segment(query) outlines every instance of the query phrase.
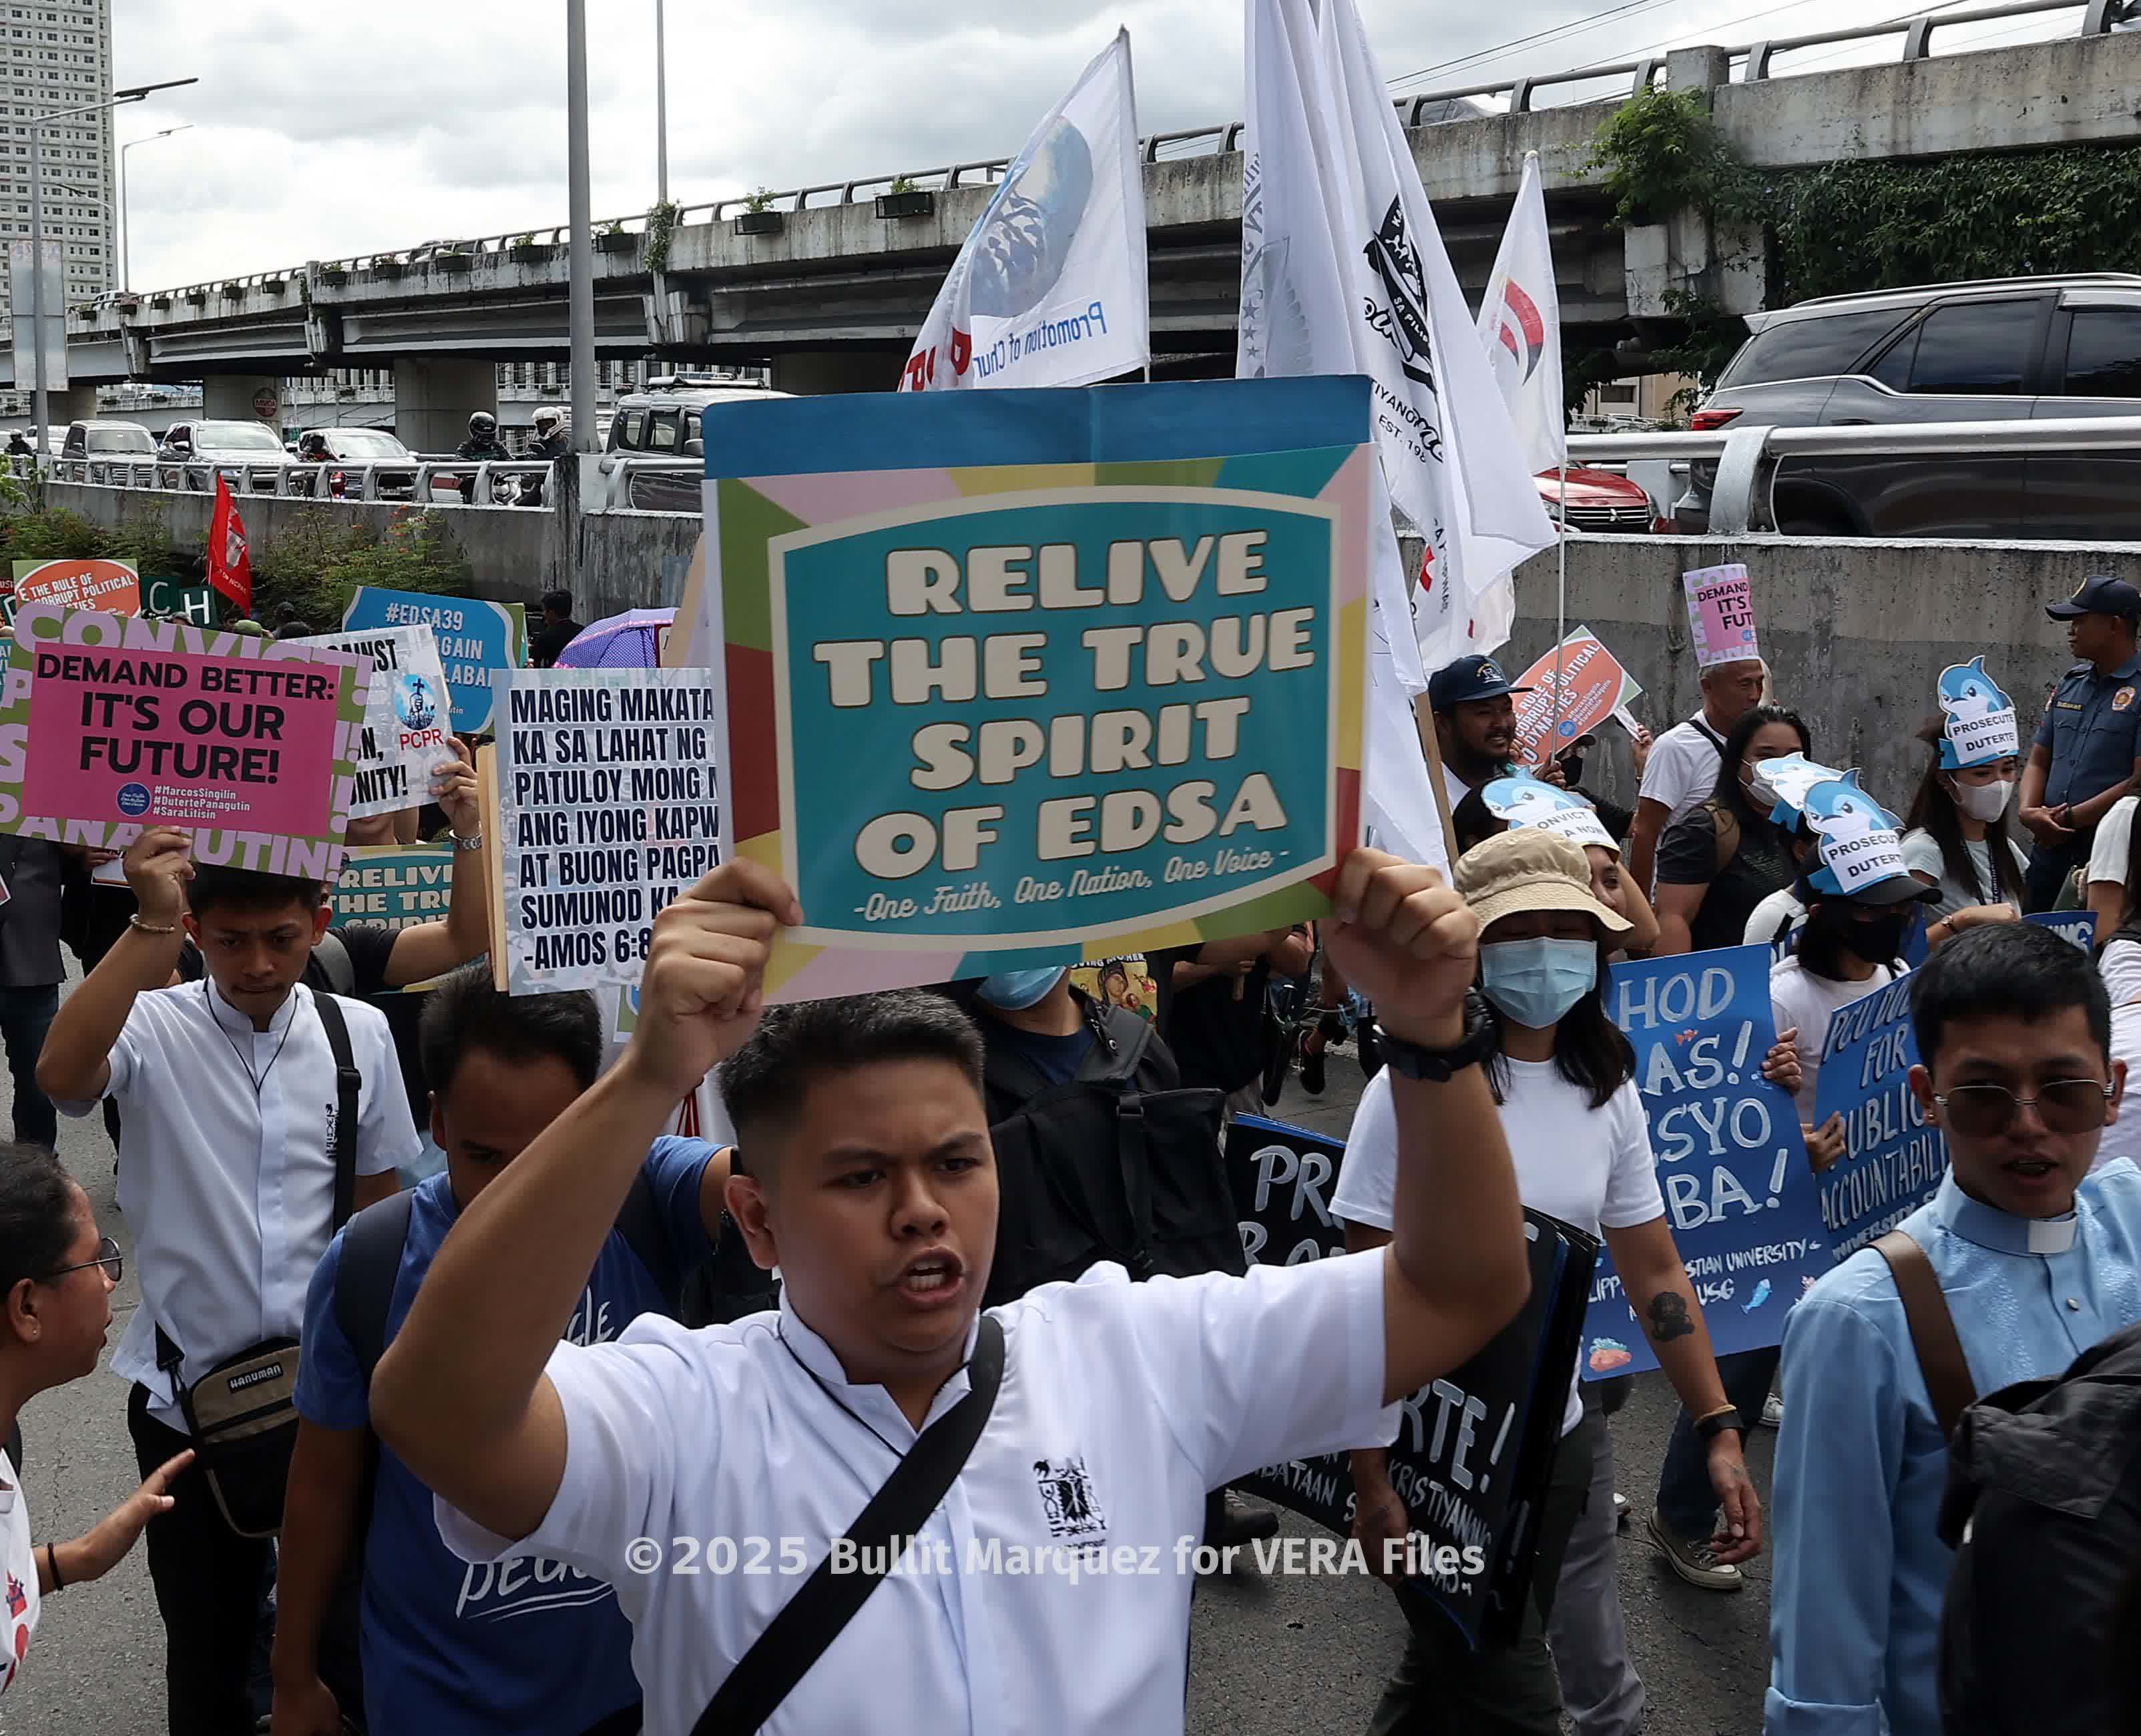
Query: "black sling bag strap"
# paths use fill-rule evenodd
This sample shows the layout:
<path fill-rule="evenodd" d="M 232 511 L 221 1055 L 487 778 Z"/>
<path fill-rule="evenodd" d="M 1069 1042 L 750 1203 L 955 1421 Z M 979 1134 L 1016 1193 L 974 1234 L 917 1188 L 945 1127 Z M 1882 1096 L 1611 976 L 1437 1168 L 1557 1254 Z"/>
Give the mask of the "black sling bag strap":
<path fill-rule="evenodd" d="M 355 1065 L 347 1023 L 333 995 L 316 993 L 311 997 L 326 1035 L 337 1071 L 337 1114 L 331 1154 L 335 1168 L 332 1227 L 338 1231 L 352 1217 L 362 1077 Z"/>
<path fill-rule="evenodd" d="M 925 1430 L 845 1534 L 862 1550 L 859 1562 L 879 1561 L 881 1570 L 834 1573 L 831 1551 L 797 1594 L 782 1608 L 728 1675 L 693 1727 L 693 1736 L 752 1736 L 782 1703 L 871 1596 L 889 1562 L 887 1544 L 918 1534 L 962 1470 L 993 1409 L 1004 1368 L 1003 1330 L 994 1316 L 983 1315 L 968 1369 L 970 1392 Z"/>

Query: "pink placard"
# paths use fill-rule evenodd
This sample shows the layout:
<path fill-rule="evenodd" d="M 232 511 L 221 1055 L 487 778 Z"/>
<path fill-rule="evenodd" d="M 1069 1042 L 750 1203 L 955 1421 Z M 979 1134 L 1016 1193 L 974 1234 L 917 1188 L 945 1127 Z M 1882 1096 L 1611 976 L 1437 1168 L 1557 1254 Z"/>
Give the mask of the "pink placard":
<path fill-rule="evenodd" d="M 1725 662 L 1759 659 L 1761 655 L 1752 607 L 1750 576 L 1744 564 L 1734 563 L 1683 574 L 1691 633 L 1700 668 Z"/>
<path fill-rule="evenodd" d="M 208 827 L 303 838 L 330 834 L 341 666 L 50 642 L 32 653 L 29 746 L 23 772 L 22 809 L 28 815 L 191 828 Z"/>

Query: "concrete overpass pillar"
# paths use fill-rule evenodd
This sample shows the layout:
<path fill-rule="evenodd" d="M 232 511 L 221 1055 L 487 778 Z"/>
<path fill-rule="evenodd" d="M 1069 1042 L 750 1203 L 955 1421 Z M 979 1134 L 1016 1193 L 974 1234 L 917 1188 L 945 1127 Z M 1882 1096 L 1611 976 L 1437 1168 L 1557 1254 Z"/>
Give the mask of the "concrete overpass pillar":
<path fill-rule="evenodd" d="M 48 389 L 47 395 L 52 427 L 63 431 L 72 420 L 94 419 L 100 414 L 96 387 L 92 385 L 80 385 L 63 389 Z M 22 420 L 27 427 L 34 416 L 34 391 L 25 391 L 22 396 L 27 414 Z"/>
<path fill-rule="evenodd" d="M 396 432 L 406 446 L 417 453 L 450 454 L 468 437 L 468 420 L 480 411 L 496 415 L 499 406 L 495 366 L 493 362 L 405 358 L 396 361 L 394 370 Z"/>
<path fill-rule="evenodd" d="M 281 439 L 283 391 L 281 379 L 273 376 L 240 375 L 209 376 L 204 381 L 203 420 L 258 421 L 271 428 Z"/>
<path fill-rule="evenodd" d="M 800 352 L 775 356 L 772 361 L 771 382 L 774 390 L 800 396 L 894 391 L 906 357 L 903 355 L 860 350 L 834 350 L 821 352 Z"/>

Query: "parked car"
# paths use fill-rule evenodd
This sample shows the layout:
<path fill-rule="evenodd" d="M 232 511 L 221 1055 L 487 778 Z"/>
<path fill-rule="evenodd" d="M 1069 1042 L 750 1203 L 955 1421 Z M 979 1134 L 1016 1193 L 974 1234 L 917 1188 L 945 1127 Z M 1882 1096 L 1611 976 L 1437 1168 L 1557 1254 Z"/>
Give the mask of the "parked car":
<path fill-rule="evenodd" d="M 1587 466 L 1571 465 L 1567 474 L 1565 510 L 1562 474 L 1558 470 L 1540 472 L 1534 481 L 1548 516 L 1570 529 L 1594 534 L 1651 534 L 1657 529 L 1657 515 L 1646 489 L 1623 475 Z"/>
<path fill-rule="evenodd" d="M 60 456 L 69 459 L 83 459 L 130 455 L 153 457 L 156 450 L 156 441 L 145 425 L 117 420 L 87 420 L 71 422 L 63 435 Z"/>
<path fill-rule="evenodd" d="M 1747 318 L 1751 334 L 1691 420 L 1697 431 L 1758 425 L 1794 427 L 1918 425 L 2141 415 L 2141 274 L 2099 273 L 1946 284 L 1822 299 Z M 1778 465 L 1774 495 L 1776 529 L 1789 534 L 2141 541 L 2141 454 L 1986 450 L 1929 455 L 1794 457 Z M 1674 512 L 1679 530 L 1706 533 L 1717 465 L 1697 462 Z"/>
<path fill-rule="evenodd" d="M 262 423 L 253 421 L 208 420 L 175 423 L 167 430 L 156 455 L 166 464 L 213 465 L 233 481 L 249 470 L 256 490 L 273 491 L 279 470 L 290 460 L 276 430 Z M 189 473 L 183 485 L 195 491 L 213 492 L 214 484 L 210 477 Z"/>
<path fill-rule="evenodd" d="M 716 405 L 788 396 L 765 387 L 738 383 L 678 379 L 650 381 L 646 390 L 619 397 L 605 442 L 605 472 L 613 470 L 616 455 L 632 455 L 694 459 L 701 455 L 701 416 L 705 410 Z M 647 510 L 696 512 L 701 509 L 702 490 L 699 479 L 689 472 L 649 473 L 632 478 L 629 505 Z"/>
<path fill-rule="evenodd" d="M 382 430 L 358 427 L 332 427 L 305 431 L 320 435 L 329 461 L 359 465 L 407 460 L 408 470 L 381 470 L 376 473 L 376 490 L 378 499 L 404 501 L 414 498 L 417 458 L 394 433 Z M 337 495 L 361 492 L 362 479 L 331 469 L 326 472 L 324 492 Z"/>

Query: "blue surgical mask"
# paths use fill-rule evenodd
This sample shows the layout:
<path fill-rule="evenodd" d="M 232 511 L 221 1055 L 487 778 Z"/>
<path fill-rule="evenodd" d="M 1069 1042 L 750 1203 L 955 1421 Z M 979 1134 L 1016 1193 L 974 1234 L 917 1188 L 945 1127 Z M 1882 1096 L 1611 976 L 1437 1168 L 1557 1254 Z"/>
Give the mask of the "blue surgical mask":
<path fill-rule="evenodd" d="M 1540 1030 L 1554 1026 L 1597 982 L 1597 949 L 1593 942 L 1548 937 L 1487 944 L 1480 948 L 1483 993 L 1509 1018 L 1524 1027 Z"/>
<path fill-rule="evenodd" d="M 1051 966 L 996 974 L 983 980 L 979 992 L 982 1001 L 1005 1011 L 1023 1011 L 1034 1006 L 1046 996 L 1066 972 L 1066 966 Z"/>

